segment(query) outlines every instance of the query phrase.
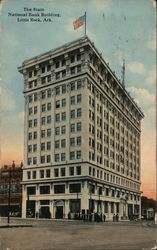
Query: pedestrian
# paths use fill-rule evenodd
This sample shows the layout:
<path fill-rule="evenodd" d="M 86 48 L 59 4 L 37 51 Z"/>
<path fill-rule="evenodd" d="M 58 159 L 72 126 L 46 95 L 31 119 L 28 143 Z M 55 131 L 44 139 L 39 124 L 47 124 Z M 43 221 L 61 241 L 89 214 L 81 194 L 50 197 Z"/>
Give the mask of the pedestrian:
<path fill-rule="evenodd" d="M 106 220 L 106 215 L 104 213 L 104 223 Z"/>
<path fill-rule="evenodd" d="M 113 222 L 115 222 L 116 216 L 115 218 L 115 213 L 113 216 Z"/>
<path fill-rule="evenodd" d="M 116 220 L 118 223 L 119 219 L 119 216 L 117 212 L 116 216 Z"/>

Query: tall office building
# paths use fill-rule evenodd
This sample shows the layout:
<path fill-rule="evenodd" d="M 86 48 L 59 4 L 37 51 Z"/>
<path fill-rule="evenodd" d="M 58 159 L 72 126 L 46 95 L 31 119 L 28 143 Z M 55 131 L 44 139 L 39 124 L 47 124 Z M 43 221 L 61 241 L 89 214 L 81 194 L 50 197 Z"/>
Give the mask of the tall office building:
<path fill-rule="evenodd" d="M 143 114 L 137 105 L 117 78 L 89 38 L 87 36 L 25 61 L 17 70 L 24 75 L 25 119 L 24 147 L 23 190 L 23 202 L 22 213 L 23 217 L 30 216 L 34 217 L 71 218 L 78 213 L 103 213 L 109 221 L 118 212 L 120 219 L 127 219 L 135 214 L 140 217 L 141 191 L 140 144 L 141 122 Z"/>

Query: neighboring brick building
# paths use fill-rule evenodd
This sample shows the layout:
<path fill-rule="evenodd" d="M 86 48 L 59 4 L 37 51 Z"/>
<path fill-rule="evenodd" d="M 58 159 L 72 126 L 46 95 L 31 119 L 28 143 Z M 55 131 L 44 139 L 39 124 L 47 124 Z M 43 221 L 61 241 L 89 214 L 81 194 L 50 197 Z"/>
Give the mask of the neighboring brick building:
<path fill-rule="evenodd" d="M 11 173 L 10 180 L 10 184 L 11 182 L 10 189 L 10 215 L 15 216 L 20 216 L 21 214 L 22 193 L 21 185 L 22 175 L 21 166 L 15 166 L 15 164 L 12 164 L 12 166 L 4 165 L 0 170 L 0 216 L 7 216 L 8 212 L 8 208 L 9 184 L 9 176 Z"/>
<path fill-rule="evenodd" d="M 83 213 L 104 213 L 107 220 L 112 220 L 114 214 L 118 213 L 121 220 L 130 218 L 134 215 L 140 217 L 141 197 L 141 127 L 141 120 L 144 116 L 142 112 L 107 64 L 88 37 L 84 37 L 77 40 L 23 62 L 22 66 L 17 69 L 24 75 L 25 117 L 24 147 L 23 190 L 22 217 L 28 216 L 28 208 L 31 212 L 33 217 L 37 216 L 56 218 L 68 218 L 68 214 Z"/>
<path fill-rule="evenodd" d="M 141 199 L 141 215 L 146 219 L 154 219 L 154 216 L 156 208 L 156 201 L 150 198 L 145 197 L 147 196 L 142 196 Z"/>

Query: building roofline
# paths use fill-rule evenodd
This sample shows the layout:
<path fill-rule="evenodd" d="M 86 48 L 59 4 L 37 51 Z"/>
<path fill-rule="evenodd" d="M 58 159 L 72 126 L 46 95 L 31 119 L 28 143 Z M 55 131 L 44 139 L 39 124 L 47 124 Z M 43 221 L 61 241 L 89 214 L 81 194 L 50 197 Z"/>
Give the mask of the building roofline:
<path fill-rule="evenodd" d="M 72 41 L 60 46 L 46 52 L 40 54 L 24 61 L 20 67 L 18 67 L 19 72 L 21 73 L 23 68 L 29 66 L 29 64 L 34 62 L 35 60 L 36 64 L 40 59 L 53 55 L 53 54 L 65 51 L 66 49 L 74 46 L 79 45 L 86 42 L 86 44 L 87 42 L 90 46 L 94 51 L 100 58 L 104 64 L 107 69 L 115 80 L 118 85 L 124 92 L 128 98 L 135 107 L 139 112 L 142 118 L 144 118 L 144 115 L 140 108 L 134 100 L 126 89 L 122 84 L 110 67 L 109 65 L 102 56 L 102 55 L 95 46 L 94 44 L 87 35 L 82 37 L 81 37 L 78 39 Z"/>

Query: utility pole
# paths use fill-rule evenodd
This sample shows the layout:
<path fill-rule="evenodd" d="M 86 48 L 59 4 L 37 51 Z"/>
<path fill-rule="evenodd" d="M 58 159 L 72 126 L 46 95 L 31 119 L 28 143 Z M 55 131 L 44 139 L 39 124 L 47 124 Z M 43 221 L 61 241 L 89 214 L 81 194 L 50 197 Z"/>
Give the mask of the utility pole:
<path fill-rule="evenodd" d="M 8 225 L 10 222 L 10 199 L 11 185 L 11 170 L 9 167 L 9 181 L 8 194 Z"/>
<path fill-rule="evenodd" d="M 122 83 L 124 87 L 125 85 L 125 59 L 123 57 L 123 60 L 122 71 L 121 70 L 122 74 Z"/>

